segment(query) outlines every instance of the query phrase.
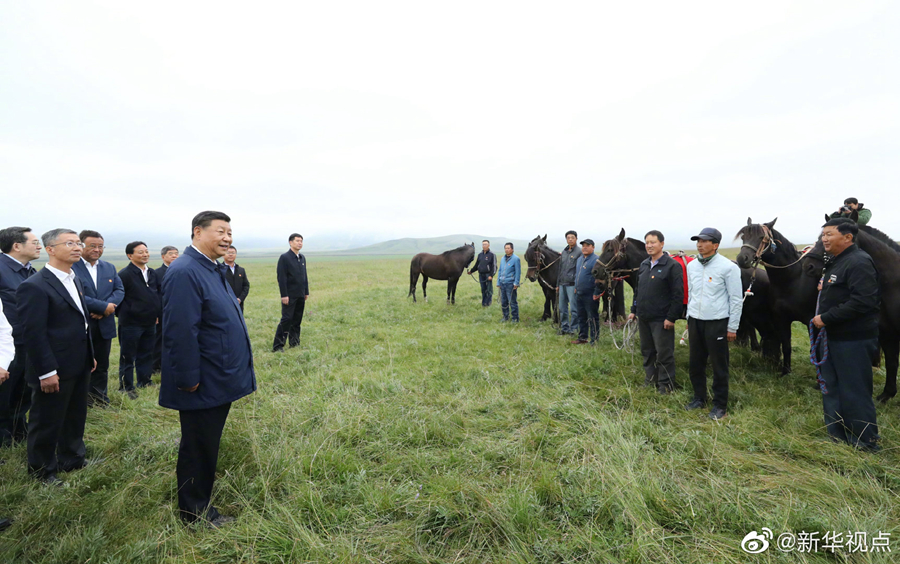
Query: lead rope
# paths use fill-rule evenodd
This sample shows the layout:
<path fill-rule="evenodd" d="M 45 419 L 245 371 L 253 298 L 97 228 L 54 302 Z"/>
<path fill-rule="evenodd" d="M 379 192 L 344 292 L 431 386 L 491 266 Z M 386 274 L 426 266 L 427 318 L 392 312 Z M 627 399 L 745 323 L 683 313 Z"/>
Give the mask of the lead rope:
<path fill-rule="evenodd" d="M 824 327 L 820 329 L 818 335 L 814 337 L 814 322 L 810 319 L 809 326 L 810 348 L 810 362 L 815 367 L 817 380 L 818 384 L 823 395 L 829 394 L 826 385 L 821 373 L 821 366 L 828 360 L 828 346 L 827 333 Z M 823 356 L 821 360 L 817 360 L 817 349 L 821 343 L 823 351 Z M 818 315 L 818 297 L 815 315 Z"/>

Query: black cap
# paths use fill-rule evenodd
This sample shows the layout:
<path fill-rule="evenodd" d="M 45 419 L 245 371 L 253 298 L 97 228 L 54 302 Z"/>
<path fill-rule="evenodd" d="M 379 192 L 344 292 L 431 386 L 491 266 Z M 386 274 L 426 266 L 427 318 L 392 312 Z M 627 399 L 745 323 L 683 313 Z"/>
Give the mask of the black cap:
<path fill-rule="evenodd" d="M 694 241 L 701 239 L 711 241 L 715 243 L 720 243 L 722 236 L 720 232 L 716 229 L 707 227 L 708 228 L 703 228 L 699 234 L 691 237 L 691 240 Z"/>
<path fill-rule="evenodd" d="M 595 244 L 593 240 L 588 238 L 581 241 L 579 244 L 582 245 L 589 244 L 587 245 L 595 246 Z"/>

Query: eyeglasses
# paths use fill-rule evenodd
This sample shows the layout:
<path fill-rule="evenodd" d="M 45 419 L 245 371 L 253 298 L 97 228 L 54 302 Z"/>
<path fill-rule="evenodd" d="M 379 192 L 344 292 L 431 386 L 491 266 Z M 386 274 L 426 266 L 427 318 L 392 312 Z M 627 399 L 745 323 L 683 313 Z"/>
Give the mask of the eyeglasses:
<path fill-rule="evenodd" d="M 65 242 L 57 243 L 53 245 L 48 245 L 52 247 L 54 246 L 65 245 L 71 249 L 77 248 L 75 247 L 84 249 L 85 245 L 83 242 L 67 241 Z"/>

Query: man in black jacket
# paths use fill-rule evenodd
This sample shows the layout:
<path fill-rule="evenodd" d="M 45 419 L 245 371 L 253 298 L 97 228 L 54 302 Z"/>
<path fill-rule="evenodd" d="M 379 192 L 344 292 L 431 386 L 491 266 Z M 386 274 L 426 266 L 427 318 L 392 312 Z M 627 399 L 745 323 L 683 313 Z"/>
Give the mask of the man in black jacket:
<path fill-rule="evenodd" d="M 244 308 L 244 304 L 250 290 L 250 284 L 245 269 L 235 263 L 237 252 L 235 246 L 229 246 L 227 251 L 223 258 L 226 268 L 225 272 L 226 278 L 231 286 L 243 312 Z"/>
<path fill-rule="evenodd" d="M 824 419 L 829 433 L 835 440 L 843 441 L 862 449 L 877 451 L 878 430 L 873 395 L 872 361 L 879 352 L 878 331 L 880 300 L 877 272 L 873 260 L 854 243 L 859 227 L 850 219 L 839 218 L 830 220 L 823 225 L 822 240 L 825 251 L 833 256 L 824 269 L 818 303 L 818 313 L 813 320 L 815 328 L 827 330 L 827 358 L 821 368 Z M 826 354 L 824 342 L 820 342 L 817 355 L 820 360 Z"/>
<path fill-rule="evenodd" d="M 42 240 L 49 256 L 48 264 L 39 273 L 20 284 L 17 290 L 18 312 L 28 368 L 27 380 L 33 390 L 31 411 L 28 423 L 27 459 L 30 472 L 46 483 L 56 485 L 61 482 L 55 474 L 59 471 L 72 471 L 86 466 L 84 434 L 91 371 L 95 366 L 89 328 L 89 311 L 83 297 L 83 287 L 71 267 L 81 259 L 83 244 L 75 232 L 67 229 L 55 229 L 43 234 Z"/>
<path fill-rule="evenodd" d="M 582 256 L 581 250 L 576 246 L 577 240 L 577 231 L 571 230 L 565 233 L 567 245 L 561 253 L 558 280 L 558 306 L 560 325 L 558 334 L 562 335 L 579 334 L 579 322 L 576 304 L 575 291 L 576 265 L 578 258 Z"/>
<path fill-rule="evenodd" d="M 468 271 L 470 275 L 477 270 L 481 287 L 482 299 L 482 307 L 488 307 L 492 304 L 493 286 L 492 281 L 497 269 L 496 257 L 490 249 L 490 242 L 487 240 L 483 240 L 482 245 L 483 251 L 477 257 L 475 265 Z"/>
<path fill-rule="evenodd" d="M 275 335 L 273 345 L 273 352 L 283 351 L 286 341 L 293 347 L 299 344 L 301 326 L 306 301 L 309 296 L 309 291 L 305 256 L 299 252 L 303 245 L 303 237 L 297 233 L 292 233 L 289 238 L 290 250 L 280 256 L 277 265 L 277 279 L 279 287 L 282 305 L 282 316 Z"/>
<path fill-rule="evenodd" d="M 135 390 L 133 377 L 136 371 L 138 387 L 145 387 L 151 384 L 151 378 L 156 328 L 161 315 L 161 301 L 159 283 L 155 271 L 147 266 L 150 254 L 146 244 L 139 240 L 126 245 L 126 254 L 131 262 L 118 273 L 125 290 L 125 298 L 116 310 L 119 322 L 120 361 L 119 370 L 119 390 L 127 392 L 130 398 L 135 399 L 137 395 Z"/>
<path fill-rule="evenodd" d="M 155 270 L 161 292 L 162 282 L 169 267 L 173 261 L 179 257 L 179 253 L 178 248 L 168 245 L 161 248 L 161 256 L 163 263 L 160 267 Z M 157 327 L 155 342 L 153 367 L 152 372 L 160 372 L 161 368 L 162 334 L 163 321 L 161 312 L 160 320 Z"/>
<path fill-rule="evenodd" d="M 645 235 L 645 245 L 649 257 L 640 264 L 638 275 L 638 284 L 635 290 L 629 320 L 637 318 L 645 373 L 645 386 L 656 385 L 660 394 L 669 394 L 676 386 L 674 348 L 675 344 L 674 335 L 675 321 L 680 318 L 683 308 L 683 274 L 681 265 L 663 252 L 665 237 L 660 231 L 652 230 Z"/>
<path fill-rule="evenodd" d="M 26 416 L 31 404 L 31 390 L 27 384 L 25 374 L 26 368 L 24 344 L 20 325 L 18 321 L 16 292 L 19 285 L 37 272 L 30 262 L 39 259 L 41 250 L 41 242 L 28 227 L 19 227 L 13 226 L 0 231 L 0 294 L 6 319 L 12 327 L 16 353 L 9 367 L 9 378 L 5 385 L 0 388 L 0 446 L 11 446 L 17 441 L 23 441 L 27 435 Z"/>

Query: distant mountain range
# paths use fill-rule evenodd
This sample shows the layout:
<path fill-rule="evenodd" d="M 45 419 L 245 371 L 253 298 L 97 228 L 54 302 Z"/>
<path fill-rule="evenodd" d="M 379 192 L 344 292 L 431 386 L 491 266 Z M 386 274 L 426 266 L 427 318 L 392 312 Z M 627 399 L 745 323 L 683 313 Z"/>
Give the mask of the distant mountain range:
<path fill-rule="evenodd" d="M 357 248 L 335 251 L 310 252 L 309 255 L 330 255 L 339 256 L 362 255 L 414 255 L 418 253 L 425 252 L 436 254 L 462 246 L 463 244 L 474 243 L 477 252 L 481 252 L 481 242 L 486 239 L 490 241 L 492 251 L 498 254 L 503 253 L 503 247 L 506 242 L 512 242 L 518 255 L 523 253 L 527 247 L 528 241 L 503 237 L 466 234 L 455 234 L 446 236 L 427 238 L 405 238 L 390 240 Z M 554 246 L 558 249 L 562 249 L 565 245 L 564 241 Z"/>

